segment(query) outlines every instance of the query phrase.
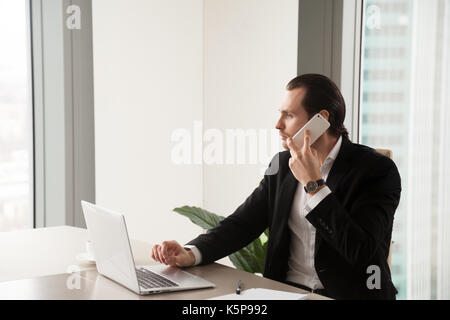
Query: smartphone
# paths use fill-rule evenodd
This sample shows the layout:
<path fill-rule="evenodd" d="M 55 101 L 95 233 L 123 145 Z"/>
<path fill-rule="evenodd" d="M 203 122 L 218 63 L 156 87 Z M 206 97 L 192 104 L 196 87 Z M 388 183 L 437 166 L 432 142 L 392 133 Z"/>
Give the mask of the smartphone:
<path fill-rule="evenodd" d="M 310 146 L 324 133 L 325 133 L 330 126 L 330 123 L 320 114 L 318 113 L 312 117 L 292 138 L 294 142 L 297 146 L 301 148 L 304 142 L 304 132 L 309 129 L 310 132 Z"/>

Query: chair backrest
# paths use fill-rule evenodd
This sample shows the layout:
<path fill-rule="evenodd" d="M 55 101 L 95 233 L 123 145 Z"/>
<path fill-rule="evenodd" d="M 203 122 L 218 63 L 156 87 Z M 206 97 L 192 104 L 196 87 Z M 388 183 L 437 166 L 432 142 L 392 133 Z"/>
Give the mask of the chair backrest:
<path fill-rule="evenodd" d="M 388 149 L 376 149 L 376 153 L 377 152 L 391 159 L 392 159 L 392 151 Z"/>
<path fill-rule="evenodd" d="M 392 151 L 387 149 L 376 149 L 377 152 L 392 159 Z M 391 264 L 392 246 L 393 242 L 392 240 L 390 246 L 389 250 L 388 257 L 387 261 L 390 269 L 391 269 Z"/>

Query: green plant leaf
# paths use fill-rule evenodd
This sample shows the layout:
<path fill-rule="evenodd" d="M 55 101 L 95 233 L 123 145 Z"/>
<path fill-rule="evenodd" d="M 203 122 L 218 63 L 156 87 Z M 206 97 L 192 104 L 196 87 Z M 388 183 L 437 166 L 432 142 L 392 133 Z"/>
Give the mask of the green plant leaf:
<path fill-rule="evenodd" d="M 246 247 L 248 253 L 254 261 L 252 264 L 258 266 L 254 269 L 260 270 L 264 270 L 265 256 L 265 252 L 261 242 L 260 238 L 257 238 L 251 243 Z M 258 272 L 260 271 L 256 271 L 254 272 Z"/>
<path fill-rule="evenodd" d="M 238 268 L 251 273 L 260 272 L 260 267 L 252 252 L 246 248 L 244 248 L 228 256 L 234 265 Z"/>
<path fill-rule="evenodd" d="M 264 256 L 265 253 L 264 250 L 261 239 L 259 238 L 252 243 L 253 245 L 253 249 L 256 257 L 259 257 Z"/>
<path fill-rule="evenodd" d="M 245 247 L 229 256 L 229 258 L 236 268 L 252 273 L 263 273 L 264 269 L 269 233 L 268 229 L 266 229 L 263 234 Z M 225 219 L 225 218 L 201 208 L 193 206 L 185 206 L 181 207 L 178 207 L 172 210 L 189 218 L 193 223 L 204 229 L 210 229 L 216 226 L 221 221 Z"/>
<path fill-rule="evenodd" d="M 252 274 L 252 269 L 248 262 L 247 261 L 239 251 L 228 256 L 230 260 L 236 268 L 247 272 L 251 272 Z"/>
<path fill-rule="evenodd" d="M 198 207 L 192 206 L 185 206 L 181 207 L 178 207 L 172 210 L 189 218 L 193 223 L 205 229 L 209 229 L 215 227 L 218 223 L 224 219 L 224 217 L 217 215 L 206 210 Z"/>

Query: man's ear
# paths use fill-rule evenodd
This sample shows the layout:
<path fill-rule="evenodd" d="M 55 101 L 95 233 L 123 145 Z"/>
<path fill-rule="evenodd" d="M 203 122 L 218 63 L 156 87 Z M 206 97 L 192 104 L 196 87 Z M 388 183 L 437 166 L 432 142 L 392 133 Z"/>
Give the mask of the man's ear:
<path fill-rule="evenodd" d="M 329 112 L 326 110 L 321 110 L 319 113 L 328 121 L 329 119 Z"/>

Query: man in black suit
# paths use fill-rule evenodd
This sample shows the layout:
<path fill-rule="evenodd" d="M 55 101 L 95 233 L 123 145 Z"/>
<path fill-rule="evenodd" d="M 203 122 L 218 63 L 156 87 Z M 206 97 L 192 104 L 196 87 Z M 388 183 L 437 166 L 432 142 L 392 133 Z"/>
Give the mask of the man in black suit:
<path fill-rule="evenodd" d="M 400 176 L 393 161 L 366 146 L 352 143 L 344 126 L 345 102 L 337 86 L 325 76 L 314 74 L 307 74 L 295 78 L 288 83 L 285 98 L 280 109 L 281 114 L 276 126 L 280 133 L 285 151 L 275 156 L 259 185 L 236 211 L 206 233 L 199 236 L 183 247 L 175 241 L 166 241 L 152 248 L 152 259 L 168 265 L 182 267 L 213 262 L 238 250 L 252 242 L 269 226 L 270 233 L 264 272 L 264 277 L 283 282 L 336 299 L 394 299 L 397 292 L 391 280 L 391 274 L 387 261 L 391 240 L 394 214 L 399 202 L 401 190 Z M 309 134 L 305 134 L 304 145 L 300 148 L 290 139 L 310 118 L 319 113 L 330 122 L 330 128 L 313 144 L 309 147 Z"/>

